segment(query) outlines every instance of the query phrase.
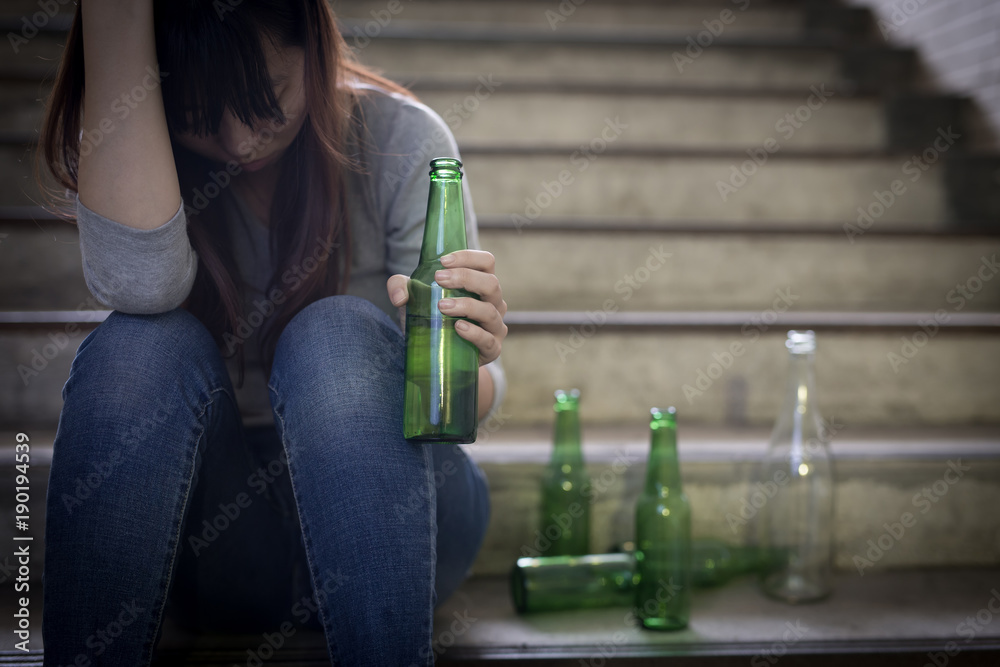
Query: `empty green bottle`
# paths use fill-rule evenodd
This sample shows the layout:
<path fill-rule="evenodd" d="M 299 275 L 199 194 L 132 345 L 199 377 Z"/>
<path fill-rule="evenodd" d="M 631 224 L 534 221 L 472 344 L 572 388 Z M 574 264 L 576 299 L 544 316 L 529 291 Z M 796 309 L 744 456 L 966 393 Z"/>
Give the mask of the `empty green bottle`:
<path fill-rule="evenodd" d="M 686 627 L 689 619 L 691 584 L 691 515 L 689 502 L 682 489 L 676 444 L 676 410 L 671 407 L 664 411 L 654 407 L 651 411 L 651 444 L 644 489 L 637 502 L 636 513 L 636 554 L 638 581 L 635 600 L 637 614 L 644 628 L 659 630 L 674 630 Z"/>
<path fill-rule="evenodd" d="M 518 559 L 511 571 L 510 579 L 512 599 L 518 613 L 528 613 L 632 605 L 635 595 L 634 590 L 635 564 L 632 554 L 621 553 L 568 556 L 525 558 Z"/>
<path fill-rule="evenodd" d="M 635 605 L 637 569 L 633 542 L 617 545 L 615 552 L 580 556 L 536 557 L 519 557 L 511 571 L 510 580 L 512 597 L 518 613 L 524 613 Z M 695 588 L 707 588 L 719 586 L 738 576 L 761 570 L 765 567 L 766 560 L 755 548 L 731 545 L 716 538 L 692 541 L 691 585 Z"/>
<path fill-rule="evenodd" d="M 550 545 L 542 553 L 547 556 L 580 555 L 589 553 L 590 527 L 590 499 L 588 490 L 590 482 L 583 462 L 579 413 L 579 389 L 574 389 L 568 393 L 558 389 L 555 393 L 555 418 L 553 451 L 542 481 L 542 498 L 540 522 L 540 543 Z"/>
<path fill-rule="evenodd" d="M 442 287 L 434 280 L 435 272 L 443 268 L 440 259 L 443 255 L 467 248 L 462 182 L 461 162 L 454 158 L 436 158 L 430 161 L 430 188 L 425 226 L 419 262 L 408 283 L 409 299 L 406 306 L 406 349 L 404 407 L 404 437 L 409 440 L 431 442 L 472 443 L 477 437 L 479 351 L 475 345 L 459 336 L 454 324 L 461 319 L 444 315 L 437 304 L 442 298 L 479 297 L 469 291 Z"/>

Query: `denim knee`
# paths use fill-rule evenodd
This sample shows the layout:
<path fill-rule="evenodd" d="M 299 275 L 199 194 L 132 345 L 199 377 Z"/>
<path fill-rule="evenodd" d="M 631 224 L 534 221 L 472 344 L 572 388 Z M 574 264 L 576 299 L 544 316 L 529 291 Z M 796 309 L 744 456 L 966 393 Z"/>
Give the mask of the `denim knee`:
<path fill-rule="evenodd" d="M 283 377 L 298 386 L 317 381 L 343 395 L 355 396 L 376 393 L 375 386 L 385 386 L 386 379 L 401 382 L 405 357 L 403 334 L 387 314 L 368 300 L 351 295 L 336 295 L 317 300 L 296 314 L 280 335 L 276 347 L 270 387 L 275 391 L 280 391 Z"/>
<path fill-rule="evenodd" d="M 188 390 L 185 394 L 204 399 L 208 393 L 222 389 L 232 395 L 228 374 L 220 352 L 209 331 L 195 316 L 185 310 L 178 308 L 164 313 L 139 315 L 115 311 L 82 341 L 73 360 L 69 377 L 62 390 L 64 403 L 77 385 L 85 382 L 88 393 L 97 392 L 102 395 L 127 394 L 133 398 L 153 400 L 163 393 L 164 383 L 177 383 Z"/>

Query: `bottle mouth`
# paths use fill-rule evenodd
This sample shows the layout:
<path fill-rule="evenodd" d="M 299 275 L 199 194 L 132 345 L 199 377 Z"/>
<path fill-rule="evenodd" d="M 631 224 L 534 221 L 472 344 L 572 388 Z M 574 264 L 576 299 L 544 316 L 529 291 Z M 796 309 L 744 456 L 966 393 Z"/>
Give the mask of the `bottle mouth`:
<path fill-rule="evenodd" d="M 792 354 L 806 354 L 815 352 L 816 347 L 815 332 L 811 330 L 790 330 L 787 335 L 787 339 L 785 344 Z"/>
<path fill-rule="evenodd" d="M 651 408 L 650 412 L 651 416 L 651 428 L 655 430 L 668 426 L 672 426 L 676 424 L 676 407 L 670 406 L 665 409 L 661 409 L 656 407 Z"/>
<path fill-rule="evenodd" d="M 451 157 L 440 157 L 430 160 L 430 173 L 432 177 L 439 178 L 461 178 L 462 174 L 461 169 L 463 165 L 459 159 Z"/>
<path fill-rule="evenodd" d="M 556 402 L 554 406 L 555 411 L 559 412 L 567 410 L 574 410 L 578 409 L 580 390 L 575 388 L 567 392 L 561 389 L 555 391 L 555 396 Z"/>

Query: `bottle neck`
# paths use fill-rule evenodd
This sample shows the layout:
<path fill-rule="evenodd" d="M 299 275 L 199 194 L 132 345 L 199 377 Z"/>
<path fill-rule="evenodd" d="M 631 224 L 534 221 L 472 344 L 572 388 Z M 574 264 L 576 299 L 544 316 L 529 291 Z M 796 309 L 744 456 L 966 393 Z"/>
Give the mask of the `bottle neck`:
<path fill-rule="evenodd" d="M 678 460 L 675 428 L 669 427 L 652 430 L 650 454 L 648 459 L 645 489 L 647 493 L 662 495 L 665 489 L 669 489 L 671 493 L 681 493 L 681 479 Z"/>
<path fill-rule="evenodd" d="M 772 441 L 776 440 L 779 434 L 789 435 L 793 448 L 800 448 L 809 441 L 825 442 L 825 434 L 816 405 L 815 394 L 814 356 L 813 352 L 800 353 L 792 352 L 790 356 L 788 378 L 782 407 L 772 435 Z"/>
<path fill-rule="evenodd" d="M 419 261 L 422 264 L 435 261 L 446 254 L 467 248 L 466 230 L 462 184 L 460 177 L 442 177 L 432 173 L 425 225 Z"/>
<path fill-rule="evenodd" d="M 567 409 L 556 412 L 553 441 L 554 443 L 553 460 L 557 460 L 561 463 L 573 463 L 582 461 L 581 436 L 579 414 L 577 410 Z"/>

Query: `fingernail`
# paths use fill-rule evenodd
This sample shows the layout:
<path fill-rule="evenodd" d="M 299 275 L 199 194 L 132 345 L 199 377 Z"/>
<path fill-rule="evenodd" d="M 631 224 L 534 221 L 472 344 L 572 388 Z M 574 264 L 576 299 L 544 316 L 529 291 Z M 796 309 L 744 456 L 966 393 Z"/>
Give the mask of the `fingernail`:
<path fill-rule="evenodd" d="M 455 303 L 453 299 L 443 299 L 439 301 L 439 307 L 443 309 L 448 309 L 454 306 Z"/>
<path fill-rule="evenodd" d="M 392 293 L 391 299 L 394 305 L 397 305 L 404 299 L 405 295 L 404 290 L 398 289 Z"/>
<path fill-rule="evenodd" d="M 469 323 L 463 320 L 461 320 L 456 323 L 456 327 L 461 330 L 468 330 L 470 327 Z"/>
<path fill-rule="evenodd" d="M 440 258 L 442 265 L 449 266 L 453 265 L 456 259 L 454 256 L 449 254 L 444 256 Z"/>
<path fill-rule="evenodd" d="M 452 275 L 450 271 L 444 270 L 440 270 L 436 272 L 435 277 L 436 281 L 446 280 L 450 279 Z"/>

